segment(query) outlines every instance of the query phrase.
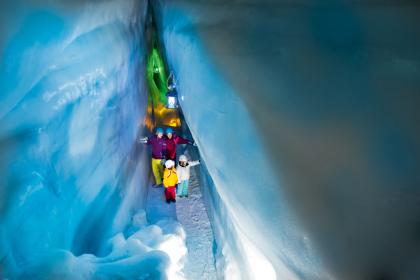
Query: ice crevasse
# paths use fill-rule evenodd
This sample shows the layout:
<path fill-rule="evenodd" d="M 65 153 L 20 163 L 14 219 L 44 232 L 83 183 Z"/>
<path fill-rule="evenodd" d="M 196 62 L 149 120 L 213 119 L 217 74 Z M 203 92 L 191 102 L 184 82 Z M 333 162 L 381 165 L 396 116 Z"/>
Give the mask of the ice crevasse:
<path fill-rule="evenodd" d="M 149 178 L 148 155 L 146 149 L 135 142 L 139 133 L 144 133 L 143 121 L 146 109 L 147 93 L 144 77 L 146 49 L 143 29 L 148 5 L 143 1 L 2 1 L 1 6 L 0 131 L 0 186 L 0 274 L 2 278 L 20 279 L 95 279 L 136 278 L 140 275 L 145 278 L 160 279 L 169 274 L 177 280 L 179 262 L 185 252 L 185 234 L 181 226 L 174 221 L 162 221 L 158 224 L 148 225 L 144 211 L 145 193 Z"/>
<path fill-rule="evenodd" d="M 146 114 L 147 92 L 145 68 L 147 51 L 145 31 L 148 12 L 154 12 L 162 52 L 177 80 L 179 102 L 187 125 L 200 151 L 202 190 L 215 238 L 214 249 L 218 278 L 225 279 L 415 279 L 420 274 L 418 224 L 420 220 L 418 177 L 420 134 L 418 130 L 420 74 L 419 6 L 407 0 L 402 4 L 380 1 L 221 1 L 136 1 L 132 0 L 96 1 L 39 1 L 1 2 L 0 10 L 0 275 L 5 278 L 88 279 L 142 278 L 149 279 L 181 278 L 188 237 L 179 222 L 166 220 L 149 225 L 144 212 L 150 173 L 148 149 L 135 141 L 146 132 L 143 123 Z"/>

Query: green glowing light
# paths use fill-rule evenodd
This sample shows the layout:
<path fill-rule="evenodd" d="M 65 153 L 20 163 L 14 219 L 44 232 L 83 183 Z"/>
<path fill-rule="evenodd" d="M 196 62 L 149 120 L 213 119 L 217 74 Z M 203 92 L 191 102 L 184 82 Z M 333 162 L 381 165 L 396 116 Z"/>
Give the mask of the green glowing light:
<path fill-rule="evenodd" d="M 151 100 L 148 101 L 153 102 L 153 106 L 156 107 L 166 104 L 167 100 L 166 94 L 167 90 L 167 77 L 165 67 L 162 56 L 161 56 L 156 48 L 153 48 L 149 56 L 147 66 L 147 79 L 149 87 Z"/>

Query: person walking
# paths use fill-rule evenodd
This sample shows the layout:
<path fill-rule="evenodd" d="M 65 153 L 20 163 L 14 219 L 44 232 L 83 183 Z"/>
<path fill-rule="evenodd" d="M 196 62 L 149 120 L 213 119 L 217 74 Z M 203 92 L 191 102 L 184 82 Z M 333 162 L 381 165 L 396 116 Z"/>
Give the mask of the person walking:
<path fill-rule="evenodd" d="M 166 158 L 168 160 L 172 160 L 176 163 L 176 149 L 177 145 L 182 144 L 187 144 L 194 145 L 194 142 L 190 140 L 181 137 L 174 133 L 173 129 L 169 126 L 166 130 Z"/>
<path fill-rule="evenodd" d="M 199 164 L 200 164 L 200 160 L 194 161 L 188 161 L 188 159 L 185 155 L 181 155 L 179 158 L 179 162 L 176 169 L 177 171 L 178 181 L 177 196 L 180 197 L 184 197 L 182 196 L 188 197 L 188 188 L 190 176 L 190 168 Z"/>
<path fill-rule="evenodd" d="M 175 162 L 171 160 L 167 160 L 165 163 L 166 168 L 164 172 L 163 180 L 163 184 L 165 188 L 165 194 L 166 202 L 168 203 L 172 202 L 176 202 L 176 187 L 178 180 L 177 172 L 175 168 Z"/>
<path fill-rule="evenodd" d="M 157 128 L 155 134 L 151 139 L 147 137 L 140 139 L 140 142 L 147 144 L 152 146 L 152 157 L 151 162 L 152 170 L 155 180 L 155 185 L 152 187 L 159 187 L 162 185 L 162 181 L 164 169 L 164 164 L 166 156 L 166 140 L 164 136 L 164 132 L 163 128 Z"/>

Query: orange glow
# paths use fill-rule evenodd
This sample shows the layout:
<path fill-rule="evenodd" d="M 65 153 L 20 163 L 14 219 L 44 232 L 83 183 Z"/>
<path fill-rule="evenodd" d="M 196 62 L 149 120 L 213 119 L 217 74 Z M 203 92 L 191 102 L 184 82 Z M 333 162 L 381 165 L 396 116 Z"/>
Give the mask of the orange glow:
<path fill-rule="evenodd" d="M 166 107 L 167 101 L 167 96 L 166 96 L 168 88 L 164 61 L 160 51 L 154 46 L 148 58 L 147 71 L 147 79 L 149 86 L 149 90 L 147 114 L 144 120 L 145 125 L 151 132 L 157 126 L 168 126 L 176 128 L 181 127 L 181 122 L 178 110 L 176 109 L 170 109 Z"/>
<path fill-rule="evenodd" d="M 172 127 L 177 128 L 181 126 L 181 119 L 179 118 L 179 114 L 177 109 L 169 109 L 164 106 L 160 104 L 159 104 L 153 109 L 150 103 L 147 109 L 147 114 L 144 120 L 145 126 L 151 131 L 153 131 L 157 124 L 161 125 L 162 126 L 168 126 Z M 152 117 L 154 114 L 154 122 Z"/>

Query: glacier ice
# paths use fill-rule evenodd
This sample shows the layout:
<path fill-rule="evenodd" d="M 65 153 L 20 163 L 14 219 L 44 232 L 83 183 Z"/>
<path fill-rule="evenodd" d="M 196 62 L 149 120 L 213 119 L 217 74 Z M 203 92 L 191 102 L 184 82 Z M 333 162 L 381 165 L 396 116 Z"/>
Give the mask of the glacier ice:
<path fill-rule="evenodd" d="M 145 133 L 144 122 L 147 104 L 145 28 L 149 2 L 156 16 L 161 45 L 169 67 L 176 76 L 180 105 L 187 124 L 200 150 L 201 160 L 201 187 L 215 236 L 214 252 L 219 279 L 416 279 L 420 275 L 419 200 L 419 117 L 420 59 L 419 6 L 413 1 L 358 1 L 216 0 L 202 1 L 180 0 L 118 0 L 78 1 L 17 0 L 0 2 L 0 274 L 1 278 L 84 279 L 134 278 L 138 277 L 182 279 L 188 239 L 181 225 L 173 220 L 145 214 L 149 175 L 149 150 L 135 141 Z"/>
<path fill-rule="evenodd" d="M 0 127 L 0 178 L 0 274 L 0 278 L 45 279 L 112 279 L 116 277 L 133 278 L 143 275 L 158 279 L 165 278 L 167 273 L 177 276 L 179 267 L 172 268 L 183 256 L 172 252 L 185 252 L 184 236 L 178 225 L 172 225 L 173 232 L 162 232 L 170 225 L 146 225 L 139 214 L 144 207 L 149 175 L 148 153 L 143 146 L 136 144 L 137 135 L 143 133 L 147 102 L 147 91 L 144 77 L 146 51 L 144 25 L 147 9 L 146 1 L 15 1 L 1 4 L 1 10 Z M 126 231 L 131 222 L 135 225 L 129 235 Z M 153 232 L 153 241 L 145 233 Z M 107 245 L 111 239 L 112 249 Z"/>
<path fill-rule="evenodd" d="M 159 28 L 169 66 L 177 78 L 181 107 L 191 132 L 199 146 L 208 174 L 202 174 L 206 182 L 204 189 L 218 244 L 217 252 L 219 272 L 228 279 L 253 279 L 263 271 L 280 279 L 413 279 L 420 275 L 418 226 L 420 209 L 418 168 L 420 135 L 418 127 L 420 98 L 419 25 L 419 7 L 413 0 L 400 3 L 385 1 L 256 1 L 250 0 L 222 1 L 161 0 L 153 2 Z"/>
<path fill-rule="evenodd" d="M 127 239 L 122 233 L 118 233 L 108 241 L 109 249 L 109 253 L 103 257 L 98 257 L 92 254 L 84 254 L 76 257 L 70 252 L 62 249 L 48 250 L 47 253 L 41 254 L 38 259 L 33 261 L 28 265 L 22 267 L 21 272 L 14 277 L 21 279 L 142 279 L 168 279 L 184 279 L 182 271 L 184 257 L 186 253 L 185 240 L 185 234 L 181 226 L 174 220 L 161 220 L 158 225 L 139 224 L 133 222 L 132 227 L 133 233 Z M 171 232 L 165 232 L 167 228 Z"/>

